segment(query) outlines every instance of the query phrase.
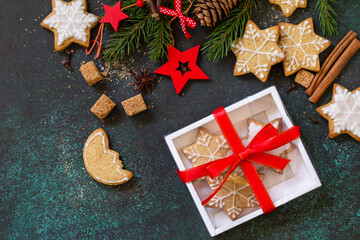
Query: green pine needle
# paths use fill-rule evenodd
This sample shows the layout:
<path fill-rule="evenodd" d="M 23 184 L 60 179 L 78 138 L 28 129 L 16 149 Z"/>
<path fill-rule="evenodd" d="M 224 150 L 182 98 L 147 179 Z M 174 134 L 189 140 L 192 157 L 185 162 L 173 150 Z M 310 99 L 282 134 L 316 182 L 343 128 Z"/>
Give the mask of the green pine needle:
<path fill-rule="evenodd" d="M 232 10 L 228 16 L 224 19 L 220 23 L 207 38 L 209 40 L 203 45 L 202 49 L 209 61 L 217 61 L 227 55 L 233 41 L 238 38 L 242 36 L 246 23 L 250 20 L 251 14 L 251 8 L 257 6 L 257 0 L 242 0 L 237 7 Z"/>
<path fill-rule="evenodd" d="M 160 59 L 163 58 L 167 58 L 167 45 L 172 43 L 171 35 L 169 31 L 169 18 L 167 17 L 162 16 L 159 21 L 155 21 L 154 28 L 151 35 L 151 40 L 148 45 L 149 49 L 149 53 L 150 55 L 149 57 L 151 61 L 155 62 Z"/>
<path fill-rule="evenodd" d="M 110 62 L 117 62 L 122 58 L 130 54 L 140 47 L 141 42 L 146 42 L 153 26 L 154 21 L 151 16 L 148 8 L 141 8 L 136 7 L 132 8 L 128 8 L 123 11 L 127 14 L 132 17 L 122 23 L 119 28 L 118 32 L 111 35 L 111 39 L 106 42 L 105 49 L 103 53 L 103 60 Z M 136 0 L 132 0 L 130 1 L 126 1 L 124 5 L 125 6 L 136 2 Z"/>
<path fill-rule="evenodd" d="M 121 27 L 117 33 L 111 35 L 111 39 L 107 43 L 103 55 L 104 60 L 110 62 L 115 62 L 126 56 L 130 54 L 140 47 L 141 42 L 147 42 L 150 34 L 153 24 L 153 19 L 149 13 L 145 18 L 136 18 L 134 17 L 130 19 L 124 24 Z"/>
<path fill-rule="evenodd" d="M 316 4 L 316 8 L 319 13 L 320 26 L 321 26 L 323 34 L 329 37 L 338 34 L 338 28 L 337 23 L 335 19 L 338 16 L 331 4 L 337 4 L 337 0 L 318 0 Z"/>

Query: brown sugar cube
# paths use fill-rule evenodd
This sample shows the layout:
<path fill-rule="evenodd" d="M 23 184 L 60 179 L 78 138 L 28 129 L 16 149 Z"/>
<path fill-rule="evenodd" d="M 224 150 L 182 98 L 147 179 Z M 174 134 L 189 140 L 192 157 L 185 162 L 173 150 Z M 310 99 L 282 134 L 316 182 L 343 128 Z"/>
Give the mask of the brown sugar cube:
<path fill-rule="evenodd" d="M 121 103 L 125 111 L 128 116 L 132 116 L 141 112 L 148 109 L 145 103 L 141 94 L 139 94 L 135 96 L 126 100 Z"/>
<path fill-rule="evenodd" d="M 297 74 L 295 78 L 295 82 L 305 87 L 306 88 L 308 88 L 312 81 L 314 77 L 315 76 L 311 73 L 303 69 L 301 69 Z"/>
<path fill-rule="evenodd" d="M 93 106 L 91 109 L 91 113 L 92 112 L 101 120 L 105 118 L 112 110 L 116 105 L 111 99 L 104 94 L 103 94 Z"/>
<path fill-rule="evenodd" d="M 87 83 L 91 86 L 96 83 L 102 80 L 103 78 L 100 72 L 93 61 L 91 61 L 87 63 L 82 65 L 80 68 L 80 70 L 83 76 Z"/>

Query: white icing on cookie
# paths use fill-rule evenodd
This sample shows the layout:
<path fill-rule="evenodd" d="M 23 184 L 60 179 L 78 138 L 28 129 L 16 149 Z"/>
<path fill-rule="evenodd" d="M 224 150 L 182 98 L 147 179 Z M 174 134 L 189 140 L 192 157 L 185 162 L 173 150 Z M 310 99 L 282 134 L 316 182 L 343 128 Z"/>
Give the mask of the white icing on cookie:
<path fill-rule="evenodd" d="M 236 180 L 243 177 L 244 175 L 240 167 L 237 167 L 230 175 L 227 181 L 231 181 L 233 183 L 232 187 L 228 186 L 225 183 L 219 191 L 226 192 L 222 197 L 220 194 L 216 194 L 207 204 L 212 207 L 223 208 L 225 205 L 225 200 L 229 198 L 231 199 L 231 206 L 226 206 L 226 210 L 228 215 L 229 215 L 234 219 L 238 217 L 244 209 L 242 209 L 236 205 L 236 199 L 240 199 L 246 202 L 246 207 L 253 207 L 258 206 L 257 200 L 252 191 L 250 195 L 246 196 L 241 192 L 244 188 L 250 187 L 248 183 L 244 185 L 236 184 Z M 217 189 L 224 180 L 224 175 L 220 175 L 213 179 L 209 178 L 209 186 L 213 191 Z"/>
<path fill-rule="evenodd" d="M 329 41 L 315 34 L 308 20 L 307 20 L 296 26 L 288 26 L 282 25 L 281 27 L 279 44 L 281 49 L 286 53 L 286 58 L 284 61 L 284 63 L 288 72 L 299 69 L 303 66 L 307 67 L 311 67 L 315 68 L 317 64 L 318 60 L 318 55 L 325 47 L 325 46 Z M 316 54 L 311 53 L 312 51 L 307 49 L 310 46 L 314 47 L 318 51 L 314 53 Z M 303 52 L 303 58 L 299 60 L 298 52 Z M 311 38 L 311 35 L 315 35 L 315 39 L 309 42 L 307 38 Z M 285 44 L 285 40 L 291 40 L 291 44 Z M 299 37 L 295 38 L 294 36 L 296 32 L 299 32 Z"/>
<path fill-rule="evenodd" d="M 354 93 L 349 92 L 347 89 L 344 89 L 339 86 L 336 87 L 336 92 L 333 97 L 335 102 L 328 106 L 321 109 L 323 113 L 329 115 L 330 119 L 332 119 L 334 123 L 334 132 L 339 133 L 342 131 L 349 131 L 358 137 L 360 137 L 360 91 L 357 91 Z"/>
<path fill-rule="evenodd" d="M 299 7 L 300 4 L 304 4 L 304 0 L 285 0 L 280 2 L 282 3 L 280 4 L 286 5 L 286 13 L 289 13 L 290 12 L 290 8 L 296 7 L 295 8 Z"/>
<path fill-rule="evenodd" d="M 279 59 L 283 59 L 285 57 L 283 52 L 280 52 L 272 46 L 267 52 L 265 47 L 268 42 L 277 42 L 277 36 L 276 31 L 271 31 L 268 29 L 265 30 L 265 33 L 260 34 L 260 33 L 250 22 L 246 28 L 246 29 L 242 39 L 239 40 L 237 44 L 232 44 L 232 47 L 234 54 L 238 53 L 242 55 L 247 52 L 251 54 L 249 58 L 245 60 L 241 59 L 237 59 L 236 66 L 239 66 L 235 69 L 239 72 L 245 72 L 243 73 L 250 72 L 249 62 L 255 57 L 257 60 L 257 65 L 255 66 L 255 70 L 254 74 L 262 80 L 265 76 L 262 72 L 269 72 L 268 64 L 261 64 L 260 59 L 260 55 L 265 55 L 270 62 L 276 63 Z M 250 49 L 245 46 L 243 39 L 251 39 L 253 43 L 254 49 Z M 261 35 L 266 39 L 262 43 L 258 45 L 257 40 Z"/>
<path fill-rule="evenodd" d="M 99 131 L 99 132 L 95 134 L 86 142 L 85 147 L 84 155 L 85 155 L 84 161 L 86 165 L 87 170 L 91 172 L 92 176 L 93 176 L 97 179 L 103 182 L 110 183 L 120 183 L 125 182 L 129 180 L 126 174 L 122 173 L 121 170 L 121 165 L 119 165 L 116 161 L 117 154 L 111 152 L 106 150 L 105 137 L 101 131 Z M 94 172 L 92 172 L 88 165 L 87 161 L 86 152 L 87 154 L 87 149 L 89 145 L 97 136 L 101 136 L 102 138 L 102 144 L 104 151 L 104 153 L 108 154 L 113 155 L 113 162 L 116 166 L 116 169 L 118 173 L 125 177 L 121 180 L 115 181 L 110 181 L 102 179 L 101 178 L 96 176 Z"/>
<path fill-rule="evenodd" d="M 243 143 L 245 147 L 246 147 L 255 136 L 263 127 L 260 125 L 258 125 L 253 122 L 252 121 L 248 127 L 248 134 L 249 138 L 242 140 Z M 274 155 L 279 156 L 285 151 L 291 148 L 291 144 L 289 143 L 286 144 L 278 148 L 266 152 L 266 153 Z M 276 128 L 278 128 L 279 124 L 279 122 L 274 122 L 272 125 Z"/>
<path fill-rule="evenodd" d="M 58 38 L 57 45 L 61 45 L 63 42 L 72 37 L 80 41 L 85 42 L 87 41 L 87 36 L 86 29 L 90 27 L 99 20 L 95 15 L 89 13 L 85 13 L 85 0 L 73 0 L 70 5 L 65 3 L 60 0 L 55 0 L 55 6 L 53 10 L 56 13 L 50 17 L 46 19 L 42 22 L 52 28 L 56 29 L 58 34 Z"/>
<path fill-rule="evenodd" d="M 219 150 L 223 148 L 228 149 L 229 149 L 228 155 L 226 156 L 230 156 L 232 153 L 224 137 L 222 136 L 221 135 L 220 139 L 216 139 L 217 148 L 213 151 L 210 149 L 209 145 L 214 136 L 204 132 L 205 131 L 201 130 L 199 136 L 196 141 L 197 144 L 206 147 L 207 151 L 206 153 L 201 154 L 198 149 L 196 145 L 189 148 L 189 150 L 185 150 L 183 151 L 187 156 L 188 159 L 193 163 L 194 163 L 201 157 L 207 158 L 207 162 L 210 162 L 215 160 L 225 158 L 223 157 L 216 156 Z"/>

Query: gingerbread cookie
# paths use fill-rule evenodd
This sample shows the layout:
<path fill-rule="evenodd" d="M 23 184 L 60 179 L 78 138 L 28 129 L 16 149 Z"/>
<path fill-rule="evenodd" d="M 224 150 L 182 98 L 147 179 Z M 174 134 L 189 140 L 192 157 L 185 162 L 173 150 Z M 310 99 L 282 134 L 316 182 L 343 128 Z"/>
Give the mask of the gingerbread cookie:
<path fill-rule="evenodd" d="M 103 129 L 97 129 L 89 136 L 84 146 L 83 153 L 83 158 L 86 169 L 91 176 L 97 181 L 107 185 L 117 185 L 122 184 L 128 181 L 132 178 L 133 174 L 129 170 L 124 170 L 122 162 L 119 158 L 119 154 L 114 151 L 109 149 L 109 143 L 107 135 Z"/>
<path fill-rule="evenodd" d="M 270 3 L 275 4 L 280 6 L 283 13 L 286 17 L 290 17 L 297 8 L 306 8 L 307 4 L 307 0 L 269 0 Z"/>
<path fill-rule="evenodd" d="M 200 127 L 197 133 L 196 139 L 195 143 L 189 146 L 182 148 L 182 151 L 185 155 L 192 163 L 193 167 L 195 167 L 209 162 L 229 156 L 233 153 L 232 152 L 225 138 L 222 134 L 215 136 L 211 135 L 207 129 Z"/>
<path fill-rule="evenodd" d="M 253 119 L 248 118 L 250 119 L 246 120 L 248 121 L 248 134 L 242 140 L 243 143 L 245 147 L 246 147 L 255 136 L 266 124 L 263 123 Z M 288 143 L 276 149 L 266 152 L 267 153 L 278 156 L 283 157 L 284 157 L 294 149 L 294 147 L 295 147 L 293 143 Z M 281 118 L 277 118 L 270 122 L 278 131 L 281 131 L 282 125 L 282 120 Z M 271 170 L 279 174 L 283 174 L 283 171 L 278 170 L 273 168 L 268 168 Z"/>
<path fill-rule="evenodd" d="M 258 202 L 240 167 L 237 167 L 230 175 L 224 184 L 218 192 L 206 205 L 207 207 L 218 208 L 223 208 L 227 214 L 233 221 L 240 217 L 240 215 L 245 208 L 255 207 L 259 206 Z M 208 177 L 207 181 L 210 187 L 213 192 L 218 188 L 223 181 L 227 174 L 227 172 L 225 172 L 213 179 Z M 264 180 L 264 175 L 260 174 L 260 178 Z"/>
<path fill-rule="evenodd" d="M 55 51 L 61 51 L 63 50 L 73 43 L 76 43 L 84 47 L 88 47 L 90 42 L 90 30 L 98 24 L 99 18 L 96 16 L 87 12 L 87 5 L 86 0 L 74 0 L 70 2 L 66 2 L 61 0 L 52 0 L 52 12 L 41 22 L 41 26 L 50 30 L 53 31 L 55 38 Z"/>
<path fill-rule="evenodd" d="M 279 36 L 279 26 L 270 27 L 264 30 L 260 30 L 255 23 L 249 20 L 246 26 L 243 36 L 234 41 L 231 48 L 237 58 L 234 70 L 234 75 L 237 76 L 252 72 L 255 76 L 263 82 L 267 80 L 271 67 L 272 66 L 284 60 L 285 56 L 283 52 L 277 44 Z"/>
<path fill-rule="evenodd" d="M 295 25 L 288 23 L 279 23 L 280 27 L 280 37 L 279 42 L 280 48 L 284 51 L 286 58 L 283 63 L 285 76 L 289 76 L 295 73 L 301 69 L 301 68 L 317 72 L 320 70 L 319 54 L 329 47 L 332 43 L 330 41 L 315 34 L 313 26 L 313 18 L 308 18 L 299 24 Z"/>
<path fill-rule="evenodd" d="M 360 86 L 351 92 L 345 88 L 338 84 L 334 84 L 333 89 L 333 94 L 332 101 L 325 105 L 318 107 L 316 110 L 320 115 L 329 121 L 329 137 L 333 138 L 341 134 L 347 133 L 355 139 L 360 142 Z"/>

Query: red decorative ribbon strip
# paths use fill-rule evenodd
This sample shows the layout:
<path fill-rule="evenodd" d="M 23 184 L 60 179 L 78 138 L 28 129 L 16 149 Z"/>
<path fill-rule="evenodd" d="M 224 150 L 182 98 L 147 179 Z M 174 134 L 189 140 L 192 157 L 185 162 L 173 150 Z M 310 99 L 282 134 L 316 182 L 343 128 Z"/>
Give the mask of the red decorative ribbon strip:
<path fill-rule="evenodd" d="M 231 156 L 204 164 L 184 171 L 177 170 L 181 180 L 186 183 L 207 175 L 214 178 L 225 170 L 229 168 L 228 173 L 219 187 L 206 199 L 202 203 L 204 206 L 219 191 L 227 179 L 236 167 L 240 166 L 248 182 L 264 213 L 269 213 L 273 211 L 275 207 L 253 164 L 256 163 L 280 170 L 283 170 L 291 160 L 265 153 L 263 152 L 272 150 L 282 146 L 300 137 L 300 128 L 295 126 L 283 132 L 279 133 L 271 124 L 267 124 L 251 141 L 246 148 L 244 146 L 229 118 L 224 108 L 222 107 L 214 111 L 213 114 L 233 153 Z"/>
<path fill-rule="evenodd" d="M 95 59 L 99 58 L 101 51 L 102 47 L 102 43 L 104 27 L 105 24 L 103 23 L 101 23 L 96 37 L 95 40 L 92 40 L 93 43 L 90 49 L 88 51 L 88 48 L 85 49 L 85 52 L 88 56 L 91 53 L 96 45 L 97 44 L 98 46 L 97 51 L 97 55 L 96 53 Z M 100 39 L 98 38 L 100 37 Z M 99 42 L 98 40 L 99 39 Z"/>
<path fill-rule="evenodd" d="M 186 27 L 187 26 L 193 29 L 196 25 L 196 21 L 195 21 L 192 19 L 183 15 L 181 11 L 182 9 L 182 7 L 181 0 L 175 0 L 175 10 L 173 9 L 166 8 L 161 6 L 159 7 L 160 13 L 171 16 L 176 17 L 178 17 L 180 20 L 180 24 L 182 29 L 184 33 L 186 38 L 190 38 L 192 36 L 187 32 Z"/>

